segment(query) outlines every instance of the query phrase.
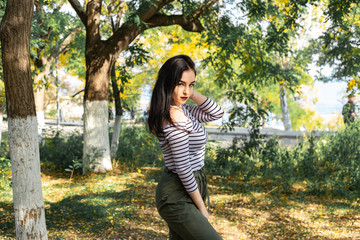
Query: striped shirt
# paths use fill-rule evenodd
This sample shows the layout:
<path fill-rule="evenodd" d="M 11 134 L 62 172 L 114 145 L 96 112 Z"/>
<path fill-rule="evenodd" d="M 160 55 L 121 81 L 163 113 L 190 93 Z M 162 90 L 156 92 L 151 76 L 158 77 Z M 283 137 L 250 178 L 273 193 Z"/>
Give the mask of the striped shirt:
<path fill-rule="evenodd" d="M 205 146 L 207 139 L 207 134 L 201 123 L 216 120 L 222 117 L 224 113 L 220 106 L 210 99 L 208 98 L 200 105 L 195 107 L 190 105 L 184 104 L 182 106 L 184 113 L 188 117 L 188 122 L 176 122 L 177 127 L 170 124 L 163 127 L 163 134 L 158 138 L 164 157 L 166 167 L 173 172 L 177 173 L 185 188 L 188 193 L 193 193 L 198 187 L 193 172 L 199 170 L 204 167 Z"/>

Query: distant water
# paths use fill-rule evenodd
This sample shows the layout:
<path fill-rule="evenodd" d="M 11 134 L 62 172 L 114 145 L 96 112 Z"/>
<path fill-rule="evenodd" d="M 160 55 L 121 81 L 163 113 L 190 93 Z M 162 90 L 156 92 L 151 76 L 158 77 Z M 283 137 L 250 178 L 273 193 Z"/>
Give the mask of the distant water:
<path fill-rule="evenodd" d="M 315 108 L 320 115 L 327 115 L 332 114 L 341 113 L 342 109 L 343 106 L 340 104 L 335 104 L 337 105 L 331 104 L 323 104 L 319 103 L 321 104 L 315 104 Z"/>

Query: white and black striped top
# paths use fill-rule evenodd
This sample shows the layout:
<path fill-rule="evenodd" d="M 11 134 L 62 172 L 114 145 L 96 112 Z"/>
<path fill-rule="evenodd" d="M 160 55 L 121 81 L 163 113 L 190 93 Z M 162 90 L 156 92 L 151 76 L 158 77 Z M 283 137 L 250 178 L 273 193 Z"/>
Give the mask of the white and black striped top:
<path fill-rule="evenodd" d="M 173 172 L 177 173 L 185 188 L 188 193 L 193 193 L 198 187 L 193 172 L 199 170 L 204 167 L 205 146 L 207 139 L 207 134 L 204 128 L 200 123 L 212 121 L 221 118 L 224 114 L 223 109 L 208 97 L 200 106 L 193 106 L 185 104 L 181 105 L 183 110 L 188 119 L 188 122 L 176 122 L 177 127 L 169 124 L 163 127 L 163 134 L 159 138 L 160 143 L 164 157 L 166 167 Z"/>

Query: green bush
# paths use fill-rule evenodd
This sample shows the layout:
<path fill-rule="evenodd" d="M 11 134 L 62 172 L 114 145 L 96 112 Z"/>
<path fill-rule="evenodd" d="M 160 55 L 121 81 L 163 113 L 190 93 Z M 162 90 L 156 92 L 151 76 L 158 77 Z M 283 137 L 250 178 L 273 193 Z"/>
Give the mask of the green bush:
<path fill-rule="evenodd" d="M 360 138 L 360 122 L 356 122 L 334 133 L 323 136 L 317 143 L 314 156 L 306 165 L 312 165 L 312 176 L 308 178 L 311 190 L 319 192 L 331 192 L 335 194 L 342 195 L 349 193 L 351 191 L 360 192 L 360 144 L 359 146 Z"/>
<path fill-rule="evenodd" d="M 295 181 L 296 175 L 296 161 L 294 158 L 297 152 L 281 146 L 276 138 L 272 138 L 269 140 L 265 140 L 261 139 L 257 142 L 257 146 L 252 145 L 250 149 L 248 144 L 242 140 L 235 139 L 229 147 L 225 148 L 216 147 L 216 148 L 208 147 L 205 162 L 206 169 L 212 174 L 223 176 L 236 175 L 243 179 L 244 184 L 256 180 L 260 182 L 271 182 L 272 184 L 281 185 L 283 189 L 289 190 L 289 185 Z"/>
<path fill-rule="evenodd" d="M 9 152 L 4 148 L 1 149 L 0 166 L 0 190 L 4 190 L 8 187 L 11 186 L 11 162 Z"/>
<path fill-rule="evenodd" d="M 159 144 L 157 138 L 148 132 L 144 126 L 130 126 L 122 129 L 120 136 L 118 152 L 116 160 L 128 167 L 134 168 L 142 166 L 163 166 L 162 155 L 161 149 Z"/>
<path fill-rule="evenodd" d="M 255 179 L 259 182 L 269 182 L 281 186 L 283 190 L 289 191 L 292 184 L 296 182 L 300 182 L 305 183 L 309 193 L 318 195 L 325 194 L 332 194 L 344 196 L 353 193 L 360 193 L 360 122 L 357 122 L 334 133 L 328 133 L 319 138 L 312 136 L 304 139 L 302 143 L 292 148 L 281 146 L 276 138 L 272 138 L 268 140 L 257 141 L 257 145 L 249 148 L 246 142 L 236 139 L 228 148 L 212 147 L 207 147 L 207 151 L 205 159 L 205 164 L 208 171 L 213 174 L 224 176 L 235 175 L 240 176 L 244 183 L 251 182 Z"/>
<path fill-rule="evenodd" d="M 52 130 L 50 133 L 47 133 L 44 142 L 40 147 L 40 158 L 41 162 L 54 164 L 55 168 L 63 170 L 74 164 L 74 161 L 82 161 L 83 149 L 83 135 L 76 131 L 70 133 L 64 134 L 59 131 Z M 82 168 L 76 169 L 81 172 Z"/>
<path fill-rule="evenodd" d="M 267 140 L 257 139 L 255 144 L 249 144 L 244 140 L 235 139 L 229 147 L 222 147 L 209 143 L 206 147 L 205 163 L 206 169 L 210 174 L 225 176 L 237 176 L 245 184 L 257 183 L 273 187 L 279 187 L 285 192 L 291 190 L 291 185 L 296 182 L 301 182 L 306 184 L 309 194 L 334 194 L 343 196 L 360 192 L 360 137 L 360 123 L 357 122 L 336 132 L 327 134 L 319 138 L 311 136 L 305 139 L 297 146 L 291 148 L 281 145 L 276 137 Z M 125 166 L 134 169 L 144 166 L 153 166 L 164 167 L 163 156 L 157 138 L 150 134 L 144 126 L 129 126 L 122 129 L 119 141 L 118 153 L 116 160 Z M 40 146 L 40 158 L 43 163 L 52 163 L 57 169 L 82 172 L 81 164 L 83 151 L 83 136 L 78 132 L 64 134 L 53 130 L 44 140 L 44 144 Z M 0 155 L 0 185 L 1 189 L 11 184 L 11 171 L 8 144 L 3 142 Z"/>
<path fill-rule="evenodd" d="M 8 187 L 11 186 L 11 164 L 9 148 L 8 141 L 7 132 L 3 132 L 2 135 L 2 142 L 0 146 L 0 190 L 4 190 Z"/>

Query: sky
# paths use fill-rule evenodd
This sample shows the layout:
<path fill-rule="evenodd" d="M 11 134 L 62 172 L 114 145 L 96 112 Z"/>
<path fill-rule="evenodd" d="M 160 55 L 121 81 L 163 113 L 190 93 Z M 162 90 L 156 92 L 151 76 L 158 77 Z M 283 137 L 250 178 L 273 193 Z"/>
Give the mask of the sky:
<path fill-rule="evenodd" d="M 346 83 L 342 82 L 324 83 L 319 82 L 315 82 L 314 87 L 319 90 L 318 91 L 317 96 L 318 101 L 315 105 L 316 110 L 322 115 L 332 114 L 335 112 L 341 113 L 342 109 L 342 106 L 346 103 L 347 99 L 344 97 L 346 94 Z"/>
<path fill-rule="evenodd" d="M 311 91 L 312 95 L 313 93 L 317 99 L 317 101 L 314 106 L 316 110 L 320 115 L 326 122 L 332 118 L 336 118 L 338 114 L 341 114 L 342 109 L 343 105 L 347 102 L 346 94 L 347 84 L 346 82 L 330 82 L 326 83 L 319 81 L 315 80 L 313 87 L 316 91 Z M 315 79 L 319 71 L 321 71 L 321 74 L 325 76 L 330 76 L 333 69 L 326 67 L 320 70 L 313 64 L 309 66 L 310 70 L 309 73 L 312 78 Z M 358 102 L 357 98 L 354 102 Z"/>

